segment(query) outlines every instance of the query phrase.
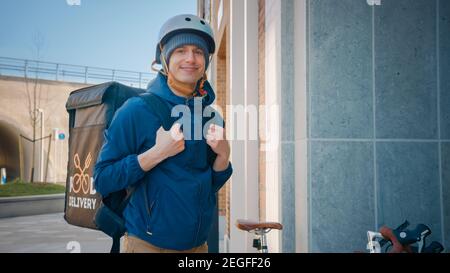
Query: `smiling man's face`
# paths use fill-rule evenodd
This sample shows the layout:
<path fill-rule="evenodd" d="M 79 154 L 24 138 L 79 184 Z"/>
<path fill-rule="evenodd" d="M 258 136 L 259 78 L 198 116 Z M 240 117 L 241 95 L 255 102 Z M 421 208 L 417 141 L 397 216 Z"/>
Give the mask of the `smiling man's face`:
<path fill-rule="evenodd" d="M 177 81 L 185 84 L 189 84 L 195 86 L 199 79 L 203 76 L 205 69 L 205 62 L 203 50 L 196 46 L 192 45 L 185 45 L 182 47 L 176 48 L 173 52 L 170 57 L 169 64 L 169 70 L 175 79 Z"/>

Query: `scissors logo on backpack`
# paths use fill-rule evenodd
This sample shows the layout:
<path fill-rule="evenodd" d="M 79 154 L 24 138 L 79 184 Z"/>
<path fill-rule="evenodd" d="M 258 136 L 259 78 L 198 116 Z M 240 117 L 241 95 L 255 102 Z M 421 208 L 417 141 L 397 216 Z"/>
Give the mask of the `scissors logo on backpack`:
<path fill-rule="evenodd" d="M 90 176 L 87 171 L 89 168 L 92 161 L 91 153 L 88 153 L 82 167 L 81 163 L 79 153 L 75 153 L 73 162 L 76 170 L 74 175 L 70 177 L 70 186 L 69 193 L 72 193 L 69 197 L 68 204 L 71 207 L 95 210 L 96 201 L 97 201 L 96 197 L 93 198 L 85 197 L 87 195 L 95 195 L 96 191 L 94 188 L 93 177 Z"/>

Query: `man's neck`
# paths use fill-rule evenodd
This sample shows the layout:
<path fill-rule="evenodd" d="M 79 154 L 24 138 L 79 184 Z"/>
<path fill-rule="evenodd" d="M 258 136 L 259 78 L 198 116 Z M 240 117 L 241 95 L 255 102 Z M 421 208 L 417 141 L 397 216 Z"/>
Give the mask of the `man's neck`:
<path fill-rule="evenodd" d="M 183 97 L 188 98 L 192 97 L 195 87 L 195 85 L 183 83 L 175 80 L 174 77 L 170 77 L 169 75 L 168 81 L 168 85 L 169 87 L 175 95 Z"/>

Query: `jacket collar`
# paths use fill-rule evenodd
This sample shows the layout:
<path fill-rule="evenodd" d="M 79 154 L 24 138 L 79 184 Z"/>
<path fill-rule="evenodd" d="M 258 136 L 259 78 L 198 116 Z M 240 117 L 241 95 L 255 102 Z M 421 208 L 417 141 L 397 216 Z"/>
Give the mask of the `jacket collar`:
<path fill-rule="evenodd" d="M 186 105 L 187 103 L 190 107 L 194 107 L 194 98 L 187 98 L 179 96 L 173 93 L 169 87 L 167 83 L 167 77 L 160 72 L 158 72 L 157 77 L 148 84 L 147 91 L 152 93 L 168 101 L 172 104 L 177 105 L 181 104 Z M 213 103 L 215 98 L 215 94 L 209 82 L 205 81 L 203 89 L 208 93 L 202 98 L 202 102 L 203 108 Z"/>

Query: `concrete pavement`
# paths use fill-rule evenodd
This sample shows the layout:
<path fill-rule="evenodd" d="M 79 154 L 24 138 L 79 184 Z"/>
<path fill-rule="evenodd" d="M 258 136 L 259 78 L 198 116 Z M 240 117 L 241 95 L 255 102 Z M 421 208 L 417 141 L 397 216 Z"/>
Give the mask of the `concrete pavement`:
<path fill-rule="evenodd" d="M 67 224 L 63 217 L 63 213 L 56 213 L 52 214 L 48 214 L 8 218 L 4 218 L 0 219 L 0 253 L 68 253 L 73 251 L 77 252 L 78 250 L 83 253 L 102 253 L 109 252 L 112 242 L 110 238 L 99 231 L 82 228 Z"/>
<path fill-rule="evenodd" d="M 25 216 L 9 218 L 0 218 L 0 253 L 68 253 L 72 252 L 91 253 L 108 253 L 112 244 L 112 240 L 101 232 L 85 228 L 82 228 L 67 224 L 63 217 L 63 213 L 55 213 L 51 214 L 46 214 L 30 216 Z M 221 216 L 221 227 L 219 239 L 219 251 L 223 253 L 223 234 L 224 220 Z"/>

